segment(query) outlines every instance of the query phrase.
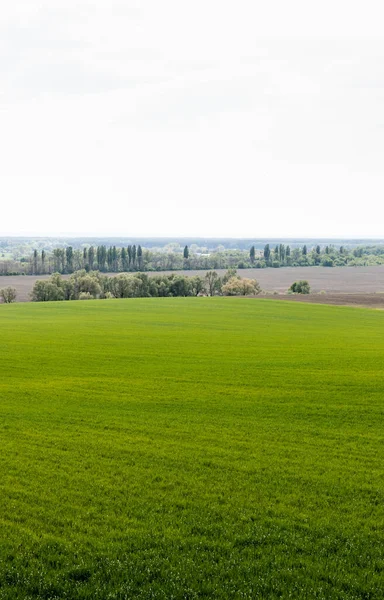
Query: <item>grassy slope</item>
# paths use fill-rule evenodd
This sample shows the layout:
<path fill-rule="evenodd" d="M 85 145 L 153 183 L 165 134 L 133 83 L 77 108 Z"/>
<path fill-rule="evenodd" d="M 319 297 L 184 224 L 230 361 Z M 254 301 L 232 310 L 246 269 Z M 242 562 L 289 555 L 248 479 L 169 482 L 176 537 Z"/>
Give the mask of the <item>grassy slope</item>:
<path fill-rule="evenodd" d="M 384 525 L 383 425 L 384 421 L 384 313 L 365 310 L 223 298 L 182 299 L 178 298 L 0 306 L 0 598 L 96 598 L 322 598 L 326 599 L 381 598 L 384 581 L 383 529 Z"/>

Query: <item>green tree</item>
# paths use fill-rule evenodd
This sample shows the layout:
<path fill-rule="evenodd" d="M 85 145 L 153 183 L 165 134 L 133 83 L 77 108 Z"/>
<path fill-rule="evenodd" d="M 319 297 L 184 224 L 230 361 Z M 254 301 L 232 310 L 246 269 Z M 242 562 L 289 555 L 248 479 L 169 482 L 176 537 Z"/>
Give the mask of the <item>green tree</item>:
<path fill-rule="evenodd" d="M 138 266 L 140 270 L 142 267 L 142 258 L 143 254 L 142 250 L 141 245 L 138 245 L 137 250 L 137 254 Z"/>
<path fill-rule="evenodd" d="M 37 274 L 38 272 L 38 253 L 36 249 L 33 252 L 33 270 L 34 274 Z"/>
<path fill-rule="evenodd" d="M 44 275 L 46 268 L 46 253 L 44 249 L 41 252 L 41 256 L 42 272 Z"/>
<path fill-rule="evenodd" d="M 123 272 L 128 270 L 128 256 L 127 251 L 124 246 L 121 250 L 121 260 Z"/>
<path fill-rule="evenodd" d="M 189 249 L 187 245 L 184 247 L 183 256 L 185 260 L 188 260 L 189 256 Z"/>
<path fill-rule="evenodd" d="M 68 273 L 72 273 L 73 271 L 73 250 L 72 246 L 68 246 L 65 251 L 66 257 L 66 269 Z"/>
<path fill-rule="evenodd" d="M 191 277 L 190 280 L 191 288 L 193 296 L 197 296 L 203 292 L 204 292 L 205 288 L 205 283 L 204 279 L 200 276 L 196 275 L 198 276 Z"/>
<path fill-rule="evenodd" d="M 31 295 L 32 301 L 38 302 L 51 301 L 61 301 L 65 299 L 63 290 L 51 281 L 40 281 L 35 282 Z"/>
<path fill-rule="evenodd" d="M 291 292 L 301 294 L 309 294 L 310 292 L 310 286 L 308 281 L 304 280 L 299 280 L 301 281 L 294 282 L 289 289 Z"/>
<path fill-rule="evenodd" d="M 209 296 L 213 296 L 218 292 L 220 291 L 221 285 L 221 281 L 219 276 L 216 271 L 208 271 L 205 276 L 205 278 L 206 288 Z"/>
<path fill-rule="evenodd" d="M 255 246 L 253 245 L 250 250 L 250 259 L 252 266 L 255 262 Z"/>
<path fill-rule="evenodd" d="M 95 250 L 93 246 L 91 246 L 88 250 L 88 261 L 89 267 L 91 271 L 94 269 L 95 254 Z"/>
<path fill-rule="evenodd" d="M 231 277 L 223 286 L 222 289 L 222 293 L 227 296 L 252 295 L 259 294 L 261 290 L 259 283 L 255 280 L 244 278 L 243 279 L 235 277 Z"/>

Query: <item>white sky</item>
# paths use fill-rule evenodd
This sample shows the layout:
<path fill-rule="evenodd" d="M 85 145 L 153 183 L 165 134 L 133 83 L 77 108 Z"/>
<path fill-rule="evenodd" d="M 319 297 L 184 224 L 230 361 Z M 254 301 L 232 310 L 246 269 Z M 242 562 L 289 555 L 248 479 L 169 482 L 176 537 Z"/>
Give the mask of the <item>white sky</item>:
<path fill-rule="evenodd" d="M 152 0 L 2 0 L 0 16 L 0 235 L 52 234 L 266 237 L 339 237 L 343 236 L 384 237 L 384 5 L 379 1 L 330 0 Z"/>

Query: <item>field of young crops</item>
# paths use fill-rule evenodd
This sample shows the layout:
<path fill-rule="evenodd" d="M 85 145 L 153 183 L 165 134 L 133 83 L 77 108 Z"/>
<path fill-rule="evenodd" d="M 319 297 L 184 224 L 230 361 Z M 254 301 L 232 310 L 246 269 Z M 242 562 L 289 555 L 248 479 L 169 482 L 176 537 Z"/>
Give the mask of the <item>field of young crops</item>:
<path fill-rule="evenodd" d="M 65 599 L 75 600 L 170 599 L 383 599 L 384 582 L 384 312 L 373 310 L 233 298 L 163 298 L 59 303 L 0 305 L 0 600 Z"/>

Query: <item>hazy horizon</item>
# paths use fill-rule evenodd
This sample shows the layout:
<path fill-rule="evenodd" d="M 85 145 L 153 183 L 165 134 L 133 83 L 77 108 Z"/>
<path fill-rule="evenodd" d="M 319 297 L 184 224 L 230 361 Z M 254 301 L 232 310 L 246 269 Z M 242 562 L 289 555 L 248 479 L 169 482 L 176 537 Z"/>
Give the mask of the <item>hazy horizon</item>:
<path fill-rule="evenodd" d="M 112 235 L 98 234 L 70 234 L 31 234 L 2 234 L 0 231 L 0 238 L 21 239 L 70 239 L 77 240 L 98 239 L 102 240 L 115 239 L 152 240 L 199 240 L 240 240 L 238 241 L 248 240 L 265 242 L 270 241 L 312 241 L 324 242 L 333 241 L 368 241 L 384 242 L 384 236 L 380 237 L 344 236 L 315 237 L 301 236 L 221 236 L 184 235 L 182 236 L 168 235 L 170 236 L 156 235 L 116 234 Z"/>
<path fill-rule="evenodd" d="M 384 45 L 381 2 L 326 0 L 318 5 L 299 0 L 256 3 L 252 0 L 183 3 L 176 0 L 111 0 L 107 3 L 97 0 L 20 0 L 3 7 L 0 22 L 2 81 L 0 92 L 0 172 L 2 207 L 0 236 L 83 237 L 183 237 L 380 239 L 383 234 L 384 206 L 384 122 L 382 114 L 384 95 Z"/>

